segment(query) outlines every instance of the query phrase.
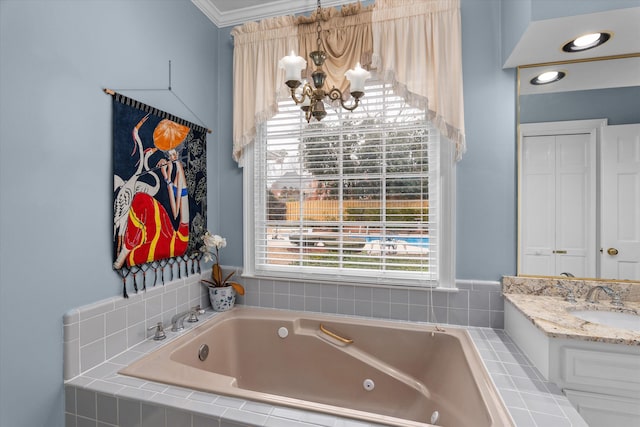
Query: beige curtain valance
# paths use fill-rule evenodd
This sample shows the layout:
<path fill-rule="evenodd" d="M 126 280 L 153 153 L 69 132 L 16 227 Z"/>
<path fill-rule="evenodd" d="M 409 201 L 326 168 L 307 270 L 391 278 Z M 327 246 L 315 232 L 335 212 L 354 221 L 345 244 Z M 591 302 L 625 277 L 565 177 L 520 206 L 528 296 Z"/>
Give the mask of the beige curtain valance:
<path fill-rule="evenodd" d="M 459 0 L 377 0 L 373 6 L 365 8 L 359 4 L 343 6 L 340 12 L 332 8 L 322 10 L 322 48 L 328 54 L 324 69 L 328 75 L 326 87 L 336 86 L 344 92 L 348 89 L 348 82 L 341 77 L 359 61 L 366 69 L 369 65 L 377 70 L 377 77 L 393 83 L 395 90 L 412 105 L 427 110 L 431 119 L 443 135 L 455 143 L 457 161 L 466 150 L 464 132 L 464 113 L 462 89 L 461 33 Z M 233 156 L 238 162 L 244 148 L 255 140 L 257 126 L 275 115 L 279 96 L 289 96 L 284 82 L 284 72 L 278 69 L 278 60 L 293 50 L 306 59 L 311 70 L 312 63 L 307 54 L 317 48 L 315 13 L 308 17 L 295 18 L 289 16 L 248 23 L 233 29 L 234 45 L 234 117 Z"/>
<path fill-rule="evenodd" d="M 278 69 L 278 60 L 293 50 L 298 50 L 297 22 L 293 16 L 283 16 L 249 23 L 233 28 L 230 34 L 234 37 L 233 84 L 233 158 L 238 162 L 244 148 L 256 139 L 256 126 L 277 114 L 277 96 L 287 96 L 288 90 L 284 82 L 284 73 Z"/>
<path fill-rule="evenodd" d="M 377 0 L 372 18 L 373 40 L 374 47 L 373 64 L 381 78 L 393 83 L 395 91 L 406 99 L 408 104 L 428 110 L 430 118 L 442 134 L 456 145 L 456 160 L 460 160 L 466 149 L 464 130 L 464 118 L 460 10 L 459 0 Z"/>
<path fill-rule="evenodd" d="M 330 89 L 335 86 L 348 96 L 349 83 L 344 74 L 358 63 L 364 68 L 369 68 L 371 63 L 373 44 L 371 22 L 373 5 L 363 9 L 359 2 L 348 7 L 344 6 L 339 12 L 336 8 L 323 9 L 321 19 L 321 49 L 326 53 L 327 58 L 323 68 L 327 75 L 325 89 Z M 311 83 L 311 73 L 315 70 L 315 66 L 309 57 L 309 53 L 317 49 L 317 35 L 316 11 L 310 17 L 298 17 L 299 55 L 307 60 L 307 68 L 302 74 Z"/>

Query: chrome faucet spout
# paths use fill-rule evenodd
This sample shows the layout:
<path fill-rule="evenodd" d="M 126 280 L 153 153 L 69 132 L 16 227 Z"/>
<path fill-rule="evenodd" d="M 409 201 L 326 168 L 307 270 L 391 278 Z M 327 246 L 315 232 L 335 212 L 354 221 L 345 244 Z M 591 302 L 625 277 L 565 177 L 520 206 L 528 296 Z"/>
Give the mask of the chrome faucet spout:
<path fill-rule="evenodd" d="M 179 313 L 173 316 L 172 315 L 171 322 L 171 331 L 175 332 L 180 331 L 184 329 L 184 322 L 185 318 L 189 315 L 191 311 L 184 311 L 186 312 Z"/>
<path fill-rule="evenodd" d="M 605 294 L 611 298 L 611 305 L 618 306 L 623 306 L 621 299 L 619 294 L 610 287 L 602 285 L 598 285 L 590 288 L 585 298 L 587 303 L 598 303 L 597 296 L 599 290 L 603 291 Z"/>
<path fill-rule="evenodd" d="M 188 315 L 189 317 L 188 322 L 192 323 L 194 322 L 198 322 L 197 314 L 203 314 L 204 310 L 201 309 L 200 305 L 194 307 L 187 311 L 182 312 L 172 316 L 171 321 L 172 326 L 171 331 L 175 332 L 180 331 L 184 329 L 184 322 Z"/>

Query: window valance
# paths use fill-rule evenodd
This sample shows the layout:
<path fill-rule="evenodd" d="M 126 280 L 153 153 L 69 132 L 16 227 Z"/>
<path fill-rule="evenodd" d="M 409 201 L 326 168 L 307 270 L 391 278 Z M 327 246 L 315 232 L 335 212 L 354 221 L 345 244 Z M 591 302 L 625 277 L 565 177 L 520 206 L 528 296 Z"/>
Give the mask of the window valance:
<path fill-rule="evenodd" d="M 363 8 L 360 4 L 342 7 L 343 13 L 330 9 L 323 11 L 323 48 L 328 56 L 326 70 L 330 76 L 342 76 L 346 70 L 359 62 L 377 69 L 379 78 L 393 83 L 395 90 L 405 98 L 410 105 L 427 109 L 430 118 L 443 135 L 456 144 L 456 159 L 460 159 L 465 150 L 464 129 L 464 112 L 462 90 L 461 29 L 459 0 L 377 0 L 373 7 Z M 234 44 L 234 112 L 233 155 L 237 161 L 241 158 L 243 149 L 255 140 L 257 126 L 276 114 L 278 96 L 288 96 L 288 90 L 284 84 L 284 72 L 278 69 L 278 60 L 293 50 L 299 51 L 301 56 L 308 57 L 308 51 L 316 49 L 315 16 L 298 18 L 287 16 L 249 23 L 233 28 Z M 329 88 L 333 85 L 341 89 L 346 88 L 346 82 L 332 81 L 330 77 L 327 84 Z"/>

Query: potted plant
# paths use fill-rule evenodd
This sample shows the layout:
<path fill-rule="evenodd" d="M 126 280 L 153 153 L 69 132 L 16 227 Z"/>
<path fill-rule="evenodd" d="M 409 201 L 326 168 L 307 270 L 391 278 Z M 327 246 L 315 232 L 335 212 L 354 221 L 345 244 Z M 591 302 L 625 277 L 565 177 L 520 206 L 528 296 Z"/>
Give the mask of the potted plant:
<path fill-rule="evenodd" d="M 204 244 L 201 249 L 203 256 L 205 262 L 213 260 L 214 262 L 212 269 L 211 280 L 201 279 L 201 283 L 205 284 L 208 288 L 212 307 L 216 311 L 226 311 L 232 308 L 235 304 L 236 294 L 245 295 L 244 287 L 239 283 L 230 280 L 234 274 L 234 271 L 224 277 L 219 261 L 220 260 L 219 249 L 226 247 L 226 239 L 218 235 L 213 235 L 207 230 L 202 238 Z"/>

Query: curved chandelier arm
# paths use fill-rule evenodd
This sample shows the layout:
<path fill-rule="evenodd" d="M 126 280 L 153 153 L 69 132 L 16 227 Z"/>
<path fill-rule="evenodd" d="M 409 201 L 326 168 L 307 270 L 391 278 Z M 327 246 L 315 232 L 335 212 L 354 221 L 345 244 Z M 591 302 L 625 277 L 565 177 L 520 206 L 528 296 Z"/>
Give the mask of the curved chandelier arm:
<path fill-rule="evenodd" d="M 313 90 L 307 82 L 303 87 L 301 92 L 299 92 L 300 97 L 298 97 L 298 93 L 296 93 L 296 88 L 290 88 L 291 96 L 292 100 L 297 104 L 301 104 L 305 102 L 305 98 L 311 100 L 313 96 Z"/>
<path fill-rule="evenodd" d="M 358 106 L 360 97 L 364 94 L 361 92 L 352 92 L 351 94 L 354 100 L 353 105 L 349 106 L 344 103 L 343 96 L 342 92 L 337 88 L 333 87 L 327 95 L 330 100 L 334 101 L 339 100 L 342 107 L 343 108 L 349 111 L 354 111 Z"/>

